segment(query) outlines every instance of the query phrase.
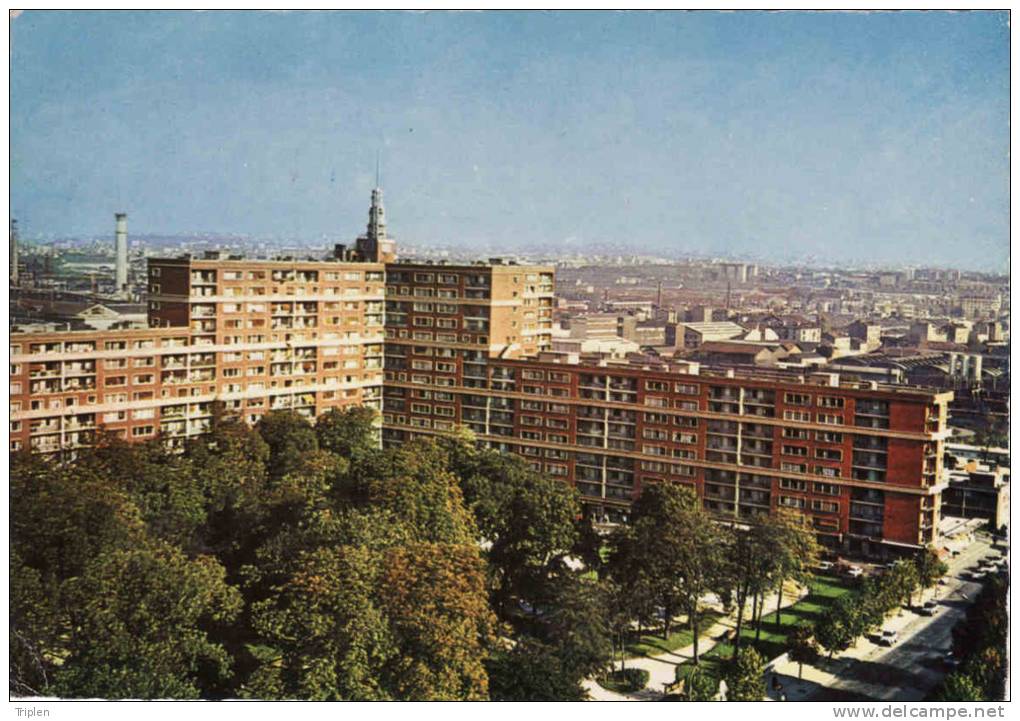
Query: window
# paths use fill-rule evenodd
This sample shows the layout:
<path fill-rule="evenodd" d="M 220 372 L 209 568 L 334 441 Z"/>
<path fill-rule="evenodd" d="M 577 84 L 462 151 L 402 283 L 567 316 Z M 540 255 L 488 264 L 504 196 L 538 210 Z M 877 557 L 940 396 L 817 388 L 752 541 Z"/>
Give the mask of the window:
<path fill-rule="evenodd" d="M 811 404 L 811 396 L 806 394 L 790 393 L 786 393 L 784 397 L 785 403 L 791 405 L 799 405 L 806 406 Z"/>
<path fill-rule="evenodd" d="M 675 386 L 675 392 L 690 395 L 695 395 L 699 394 L 699 385 L 678 383 Z"/>
<path fill-rule="evenodd" d="M 795 428 L 783 428 L 783 438 L 807 440 L 809 437 L 809 431 L 805 429 Z"/>
<path fill-rule="evenodd" d="M 840 489 L 837 485 L 825 483 L 813 483 L 813 493 L 820 494 L 838 496 L 840 493 Z"/>
<path fill-rule="evenodd" d="M 819 396 L 817 399 L 817 404 L 819 407 L 830 408 L 836 408 L 840 409 L 844 407 L 845 401 L 843 397 L 825 396 Z"/>
<path fill-rule="evenodd" d="M 835 502 L 819 500 L 812 500 L 811 507 L 813 511 L 832 513 L 838 513 L 839 509 L 839 504 Z"/>
<path fill-rule="evenodd" d="M 780 481 L 780 487 L 781 489 L 805 492 L 807 491 L 807 482 L 800 480 L 781 478 Z"/>
<path fill-rule="evenodd" d="M 835 425 L 844 425 L 844 418 L 840 415 L 819 413 L 817 416 L 817 422 L 822 424 Z"/>
<path fill-rule="evenodd" d="M 811 418 L 811 412 L 790 410 L 784 410 L 783 419 L 788 420 L 802 422 L 810 422 Z"/>
<path fill-rule="evenodd" d="M 798 456 L 808 456 L 808 449 L 805 447 L 784 445 L 781 452 L 785 455 Z"/>
<path fill-rule="evenodd" d="M 801 509 L 805 508 L 805 499 L 791 496 L 779 496 L 779 505 L 782 506 L 792 508 Z"/>

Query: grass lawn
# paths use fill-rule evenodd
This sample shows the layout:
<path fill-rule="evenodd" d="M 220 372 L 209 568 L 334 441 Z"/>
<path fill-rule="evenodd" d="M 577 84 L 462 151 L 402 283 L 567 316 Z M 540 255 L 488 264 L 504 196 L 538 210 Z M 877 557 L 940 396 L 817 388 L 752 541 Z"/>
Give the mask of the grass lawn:
<path fill-rule="evenodd" d="M 796 626 L 816 623 L 837 598 L 853 592 L 854 587 L 836 576 L 816 575 L 809 585 L 809 593 L 804 599 L 782 611 L 782 627 L 775 628 L 775 612 L 763 615 L 760 640 L 756 647 L 767 662 L 785 652 L 788 645 L 788 637 Z M 718 678 L 722 664 L 732 656 L 733 648 L 730 642 L 720 642 L 702 656 L 700 665 L 704 671 Z M 750 646 L 754 645 L 755 632 L 753 626 L 746 619 L 741 634 L 743 645 Z M 693 664 L 688 663 L 678 667 L 683 678 L 693 669 Z"/>
<path fill-rule="evenodd" d="M 685 648 L 693 643 L 693 633 L 688 623 L 674 626 L 668 638 L 663 639 L 662 634 L 651 631 L 643 633 L 639 636 L 635 634 L 629 638 L 626 648 L 628 657 L 653 656 Z M 706 631 L 712 627 L 722 614 L 713 610 L 702 611 L 698 624 L 702 637 Z"/>

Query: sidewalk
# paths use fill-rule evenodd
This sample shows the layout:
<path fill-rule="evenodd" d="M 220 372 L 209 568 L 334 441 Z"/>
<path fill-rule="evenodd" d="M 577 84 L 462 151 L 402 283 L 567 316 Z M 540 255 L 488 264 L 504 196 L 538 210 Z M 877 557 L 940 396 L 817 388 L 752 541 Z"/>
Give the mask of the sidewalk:
<path fill-rule="evenodd" d="M 914 701 L 922 699 L 946 672 L 943 668 L 923 666 L 918 660 L 941 654 L 951 643 L 951 627 L 964 615 L 966 607 L 977 593 L 971 589 L 976 586 L 960 577 L 962 570 L 976 563 L 987 551 L 988 545 L 975 542 L 963 554 L 949 563 L 950 569 L 946 576 L 948 584 L 924 591 L 920 601 L 938 598 L 943 602 L 934 617 L 919 616 L 912 611 L 903 610 L 887 619 L 881 628 L 898 631 L 899 638 L 892 647 L 879 646 L 867 638 L 859 639 L 857 643 L 831 660 L 823 655 L 816 664 L 803 666 L 803 680 L 797 680 L 799 664 L 787 661 L 777 664 L 774 670 L 779 676 L 789 701 L 813 700 L 819 694 L 828 698 L 845 696 L 845 700 L 881 700 Z M 861 673 L 869 666 L 882 672 L 883 676 L 869 677 Z M 910 674 L 909 683 L 897 682 L 894 676 Z M 777 695 L 768 682 L 768 694 L 774 699 Z M 950 606 L 947 601 L 958 602 Z"/>
<path fill-rule="evenodd" d="M 627 659 L 623 667 L 641 669 L 649 671 L 649 681 L 645 688 L 633 694 L 621 695 L 603 688 L 593 679 L 586 679 L 583 683 L 592 700 L 607 701 L 643 701 L 660 699 L 664 694 L 663 690 L 665 686 L 674 682 L 676 667 L 693 660 L 693 643 L 687 647 L 656 655 Z M 732 615 L 720 619 L 699 638 L 699 656 L 713 648 L 722 636 L 736 629 L 736 618 Z M 796 595 L 785 590 L 782 608 L 786 608 L 800 601 L 808 592 L 808 588 L 798 588 Z M 772 594 L 765 599 L 766 613 L 771 613 L 775 608 L 778 594 Z M 745 612 L 745 621 L 750 612 L 749 607 Z M 614 668 L 621 668 L 619 661 Z"/>

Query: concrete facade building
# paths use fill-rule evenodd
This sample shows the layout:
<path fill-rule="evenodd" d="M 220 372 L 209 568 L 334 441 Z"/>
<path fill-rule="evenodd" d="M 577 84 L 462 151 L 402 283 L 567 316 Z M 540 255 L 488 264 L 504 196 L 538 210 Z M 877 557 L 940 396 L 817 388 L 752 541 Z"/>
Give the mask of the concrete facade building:
<path fill-rule="evenodd" d="M 13 332 L 10 338 L 11 449 L 53 453 L 89 446 L 102 430 L 139 442 L 159 437 L 174 446 L 207 431 L 214 413 L 222 411 L 252 422 L 270 409 L 290 409 L 312 418 L 338 406 L 361 405 L 380 410 L 384 444 L 469 429 L 481 444 L 524 457 L 539 471 L 576 486 L 589 514 L 621 521 L 645 484 L 674 481 L 691 487 L 707 510 L 720 519 L 744 522 L 785 507 L 804 512 L 825 544 L 851 552 L 884 555 L 913 550 L 934 541 L 941 508 L 943 446 L 951 394 L 840 380 L 840 376 L 758 368 L 748 372 L 702 368 L 693 363 L 633 352 L 613 361 L 580 352 L 553 353 L 554 267 L 500 262 L 455 265 L 399 261 L 385 233 L 380 194 L 373 193 L 369 229 L 354 251 L 330 260 L 250 260 L 218 254 L 150 260 L 148 270 L 148 328 L 111 331 Z M 745 331 L 734 323 L 691 324 L 699 345 L 715 332 L 722 340 Z"/>
<path fill-rule="evenodd" d="M 438 388 L 409 382 L 404 390 L 426 402 L 430 393 L 443 392 L 443 414 L 423 410 L 417 418 L 391 411 L 388 396 L 384 412 L 384 440 L 392 444 L 465 426 L 486 446 L 524 456 L 538 470 L 576 485 L 586 506 L 594 515 L 620 521 L 644 484 L 663 481 L 682 483 L 695 490 L 708 510 L 719 517 L 742 520 L 786 506 L 808 513 L 819 536 L 831 547 L 872 554 L 890 554 L 932 543 L 939 516 L 942 444 L 946 434 L 946 406 L 951 394 L 873 388 L 870 384 L 842 384 L 831 374 L 822 381 L 789 375 L 690 373 L 664 363 L 656 367 L 634 363 L 559 362 L 551 355 L 521 360 L 489 359 L 483 376 Z"/>

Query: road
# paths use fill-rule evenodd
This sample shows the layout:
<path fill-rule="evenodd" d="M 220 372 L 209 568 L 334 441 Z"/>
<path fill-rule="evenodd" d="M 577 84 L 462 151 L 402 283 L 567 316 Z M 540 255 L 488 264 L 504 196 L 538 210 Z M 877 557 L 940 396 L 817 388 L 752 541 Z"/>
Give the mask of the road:
<path fill-rule="evenodd" d="M 967 608 L 981 589 L 981 584 L 961 577 L 960 573 L 977 564 L 989 551 L 990 543 L 979 538 L 951 562 L 946 585 L 924 593 L 924 601 L 937 596 L 940 601 L 936 615 L 928 618 L 906 610 L 884 623 L 883 629 L 896 630 L 900 637 L 892 648 L 880 646 L 864 638 L 834 661 L 823 659 L 813 666 L 805 666 L 803 682 L 797 680 L 797 665 L 787 662 L 776 667 L 789 700 L 834 701 L 857 700 L 914 701 L 923 699 L 945 674 L 946 670 L 939 660 L 952 644 L 952 627 L 964 617 Z M 770 696 L 776 696 L 770 686 Z"/>

